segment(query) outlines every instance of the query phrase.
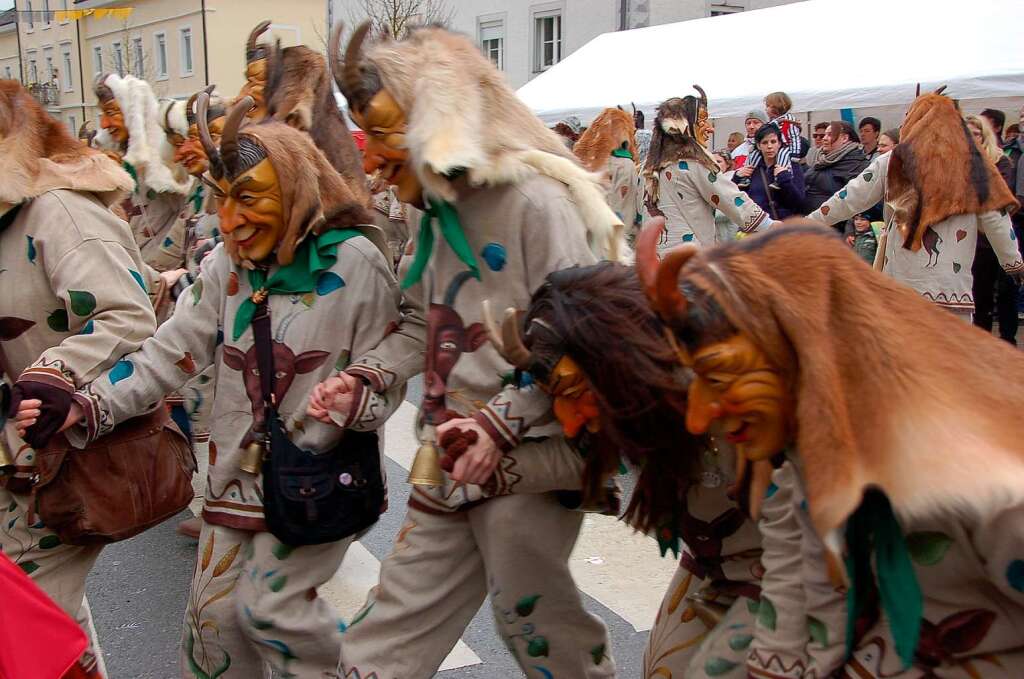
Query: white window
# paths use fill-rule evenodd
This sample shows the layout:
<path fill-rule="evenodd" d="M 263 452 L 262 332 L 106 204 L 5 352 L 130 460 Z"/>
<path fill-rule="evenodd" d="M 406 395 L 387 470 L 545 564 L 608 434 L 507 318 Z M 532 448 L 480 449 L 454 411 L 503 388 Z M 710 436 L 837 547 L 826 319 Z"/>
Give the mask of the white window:
<path fill-rule="evenodd" d="M 94 46 L 93 51 L 94 70 L 96 75 L 100 75 L 103 71 L 103 63 L 102 46 Z"/>
<path fill-rule="evenodd" d="M 141 36 L 132 39 L 132 57 L 133 61 L 132 66 L 134 75 L 139 78 L 143 78 L 144 68 L 144 60 L 142 42 Z"/>
<path fill-rule="evenodd" d="M 74 89 L 72 70 L 72 61 L 71 57 L 70 46 L 65 46 L 62 50 L 62 60 L 63 66 L 62 79 L 64 91 L 69 92 Z"/>
<path fill-rule="evenodd" d="M 480 23 L 479 29 L 481 48 L 484 54 L 495 66 L 498 70 L 503 70 L 504 44 L 504 28 L 502 20 L 493 20 Z"/>
<path fill-rule="evenodd" d="M 77 125 L 77 121 L 75 116 L 71 115 L 68 119 L 68 125 L 70 129 L 72 135 L 77 137 L 78 131 Z"/>
<path fill-rule="evenodd" d="M 35 59 L 31 59 L 29 63 L 29 77 L 30 83 L 34 84 L 38 83 L 38 75 L 37 62 Z"/>
<path fill-rule="evenodd" d="M 181 66 L 181 75 L 184 76 L 192 75 L 193 71 L 192 36 L 191 28 L 180 28 Z"/>
<path fill-rule="evenodd" d="M 538 72 L 546 70 L 560 61 L 562 57 L 562 18 L 559 11 L 543 13 L 534 17 L 535 26 L 534 45 L 534 71 Z"/>
<path fill-rule="evenodd" d="M 155 75 L 157 79 L 166 79 L 168 74 L 167 67 L 167 58 L 166 37 L 165 33 L 158 33 L 154 35 L 155 47 L 155 60 L 156 71 Z"/>
<path fill-rule="evenodd" d="M 122 48 L 122 44 L 119 42 L 114 42 L 112 46 L 112 50 L 115 70 L 117 71 L 118 75 L 123 76 L 125 75 L 124 68 L 124 64 Z"/>
<path fill-rule="evenodd" d="M 28 30 L 33 30 L 34 28 L 33 9 L 31 0 L 26 1 L 27 13 L 29 26 Z"/>

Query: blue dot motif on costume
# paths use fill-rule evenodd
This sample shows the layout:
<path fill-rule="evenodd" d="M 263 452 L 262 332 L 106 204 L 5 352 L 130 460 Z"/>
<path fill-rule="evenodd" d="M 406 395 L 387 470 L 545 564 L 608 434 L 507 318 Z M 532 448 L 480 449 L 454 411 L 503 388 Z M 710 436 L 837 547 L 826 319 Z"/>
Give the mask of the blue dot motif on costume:
<path fill-rule="evenodd" d="M 1016 559 L 1009 564 L 1006 571 L 1007 580 L 1011 587 L 1020 592 L 1024 593 L 1024 560 L 1020 559 Z"/>
<path fill-rule="evenodd" d="M 688 163 L 685 161 L 679 161 L 678 164 L 678 169 L 682 171 L 684 171 L 688 170 Z"/>
<path fill-rule="evenodd" d="M 839 191 L 838 195 L 841 200 L 845 200 L 846 199 L 848 194 L 846 189 L 841 189 L 843 190 Z"/>
<path fill-rule="evenodd" d="M 482 249 L 481 255 L 487 265 L 492 271 L 499 272 L 503 269 L 507 261 L 507 255 L 505 247 L 499 243 L 495 242 L 491 242 Z"/>
<path fill-rule="evenodd" d="M 134 366 L 130 360 L 122 359 L 117 362 L 110 371 L 108 377 L 111 383 L 116 385 L 119 382 L 131 376 L 134 372 Z"/>
<path fill-rule="evenodd" d="M 738 207 L 742 206 L 745 202 L 743 198 L 738 196 L 734 199 L 734 204 Z"/>
<path fill-rule="evenodd" d="M 169 247 L 173 246 L 174 242 L 173 238 L 168 237 L 164 239 L 163 244 L 164 247 Z"/>
<path fill-rule="evenodd" d="M 27 235 L 27 258 L 30 263 L 35 264 L 37 253 L 34 243 L 34 238 Z"/>
<path fill-rule="evenodd" d="M 79 334 L 82 335 L 89 335 L 93 334 L 94 330 L 94 324 L 93 320 L 89 320 L 82 329 Z"/>
<path fill-rule="evenodd" d="M 682 240 L 684 243 L 688 243 L 693 241 L 694 239 L 694 234 L 690 233 L 689 233 L 682 235 Z"/>
<path fill-rule="evenodd" d="M 773 481 L 768 487 L 765 494 L 765 499 L 770 498 L 780 489 Z"/>
<path fill-rule="evenodd" d="M 344 280 L 336 273 L 329 271 L 325 271 L 318 276 L 315 287 L 317 295 L 324 296 L 345 286 Z"/>
<path fill-rule="evenodd" d="M 1015 231 L 1012 227 L 1009 232 L 1010 240 L 1014 242 L 1017 238 Z"/>

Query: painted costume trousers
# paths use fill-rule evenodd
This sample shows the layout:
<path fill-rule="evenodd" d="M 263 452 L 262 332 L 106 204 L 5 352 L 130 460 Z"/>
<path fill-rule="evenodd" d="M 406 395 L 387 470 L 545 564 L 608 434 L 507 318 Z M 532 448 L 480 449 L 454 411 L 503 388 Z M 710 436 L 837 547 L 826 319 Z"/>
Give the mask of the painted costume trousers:
<path fill-rule="evenodd" d="M 58 536 L 45 527 L 32 508 L 31 496 L 13 494 L 0 487 L 0 549 L 13 562 L 22 568 L 51 599 L 75 620 L 86 633 L 89 644 L 79 663 L 86 676 L 106 677 L 106 672 L 85 594 L 87 577 L 101 550 L 102 546 L 75 546 L 62 544 Z"/>
<path fill-rule="evenodd" d="M 595 679 L 616 676 L 603 621 L 587 612 L 569 571 L 568 560 L 582 523 L 583 514 L 562 508 L 553 493 L 508 495 L 489 499 L 463 511 L 441 514 L 410 507 L 391 554 L 383 561 L 378 585 L 370 593 L 366 604 L 345 632 L 338 674 L 346 679 L 426 679 L 433 676 L 489 594 L 498 630 L 528 678 Z"/>
<path fill-rule="evenodd" d="M 180 665 L 183 678 L 192 679 L 253 679 L 264 676 L 267 665 L 280 677 L 319 679 L 334 672 L 341 640 L 340 620 L 330 604 L 317 595 L 317 588 L 327 582 L 339 568 L 352 538 L 333 543 L 292 548 L 281 543 L 269 532 L 243 531 L 203 522 L 198 555 L 188 598 L 183 626 Z"/>

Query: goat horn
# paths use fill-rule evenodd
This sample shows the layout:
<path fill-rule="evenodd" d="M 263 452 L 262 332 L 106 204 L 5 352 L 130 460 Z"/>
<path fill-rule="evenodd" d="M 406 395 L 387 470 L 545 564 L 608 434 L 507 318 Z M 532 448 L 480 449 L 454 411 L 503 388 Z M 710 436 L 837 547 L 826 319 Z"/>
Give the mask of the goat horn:
<path fill-rule="evenodd" d="M 196 104 L 196 121 L 199 138 L 209 160 L 210 172 L 215 180 L 220 180 L 224 174 L 224 167 L 219 150 L 213 141 L 208 128 L 207 117 L 210 95 L 204 91 L 198 94 Z"/>
<path fill-rule="evenodd" d="M 237 157 L 238 144 L 237 137 L 238 131 L 246 115 L 254 106 L 254 99 L 248 95 L 236 103 L 227 114 L 221 138 L 221 151 L 222 159 L 226 168 L 236 166 L 235 161 Z"/>
<path fill-rule="evenodd" d="M 937 95 L 941 95 L 946 89 L 948 85 L 942 85 L 932 92 Z"/>
<path fill-rule="evenodd" d="M 655 217 L 642 229 L 636 240 L 636 270 L 649 303 L 653 309 L 657 310 L 656 279 L 659 266 L 659 260 L 657 254 L 657 244 L 665 227 L 665 219 L 661 217 Z"/>
<path fill-rule="evenodd" d="M 919 81 L 916 86 L 915 98 L 920 96 L 921 92 L 921 87 Z"/>
<path fill-rule="evenodd" d="M 698 252 L 698 246 L 688 243 L 672 249 L 666 254 L 658 268 L 656 279 L 656 292 L 660 314 L 664 318 L 676 317 L 681 315 L 686 311 L 687 301 L 680 291 L 678 278 L 682 268 L 690 258 Z"/>
<path fill-rule="evenodd" d="M 343 65 L 340 55 L 340 48 L 341 38 L 344 28 L 344 22 L 340 21 L 333 26 L 330 36 L 328 50 L 328 66 L 334 80 L 341 90 L 341 80 Z"/>
<path fill-rule="evenodd" d="M 250 33 L 246 45 L 247 51 L 254 51 L 257 47 L 256 39 L 268 29 L 271 24 L 270 20 L 264 20 L 254 27 Z"/>
<path fill-rule="evenodd" d="M 374 68 L 374 73 L 364 72 L 361 68 L 361 52 L 363 43 L 371 28 L 371 23 L 367 21 L 358 26 L 349 41 L 347 46 L 338 84 L 339 88 L 348 101 L 351 109 L 361 110 L 380 89 L 379 79 Z M 373 81 L 367 82 L 368 77 L 372 77 Z"/>
<path fill-rule="evenodd" d="M 532 355 L 523 342 L 519 329 L 522 313 L 513 308 L 508 308 L 505 313 L 502 328 L 502 344 L 505 352 L 504 357 L 514 366 L 523 370 L 529 370 L 533 363 Z"/>
<path fill-rule="evenodd" d="M 706 94 L 702 87 L 697 84 L 693 84 L 693 88 L 699 92 L 701 97 L 701 101 L 706 109 L 708 105 L 708 99 Z"/>

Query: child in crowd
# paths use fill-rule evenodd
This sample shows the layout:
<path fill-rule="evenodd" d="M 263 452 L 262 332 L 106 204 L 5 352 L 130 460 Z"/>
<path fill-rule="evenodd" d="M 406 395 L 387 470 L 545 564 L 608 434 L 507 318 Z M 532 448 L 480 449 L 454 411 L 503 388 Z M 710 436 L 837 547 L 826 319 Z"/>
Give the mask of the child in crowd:
<path fill-rule="evenodd" d="M 801 123 L 789 112 L 792 107 L 792 99 L 784 92 L 774 92 L 767 95 L 764 100 L 769 125 L 773 125 L 779 129 L 781 145 L 776 163 L 780 166 L 790 166 L 792 158 L 802 157 Z M 761 153 L 754 147 L 746 158 L 745 166 L 756 167 L 761 159 Z M 743 191 L 749 187 L 750 178 L 742 178 L 736 182 Z M 780 188 L 773 180 L 769 187 L 776 190 Z"/>
<path fill-rule="evenodd" d="M 877 248 L 877 238 L 867 215 L 863 213 L 853 216 L 854 233 L 853 238 L 853 247 L 856 254 L 863 259 L 870 265 L 874 264 Z"/>

